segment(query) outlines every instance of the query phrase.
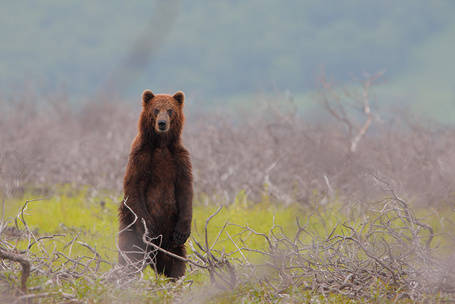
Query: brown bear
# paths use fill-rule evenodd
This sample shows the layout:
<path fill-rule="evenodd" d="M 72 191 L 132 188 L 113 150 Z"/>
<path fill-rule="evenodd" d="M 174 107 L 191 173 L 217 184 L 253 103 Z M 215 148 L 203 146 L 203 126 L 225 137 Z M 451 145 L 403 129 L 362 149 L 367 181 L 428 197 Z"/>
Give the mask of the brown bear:
<path fill-rule="evenodd" d="M 192 170 L 189 152 L 182 145 L 181 134 L 184 123 L 183 107 L 184 99 L 184 94 L 179 91 L 173 95 L 161 94 L 154 95 L 149 89 L 142 93 L 142 110 L 138 124 L 138 134 L 132 144 L 124 181 L 124 199 L 119 207 L 119 234 L 118 238 L 119 254 L 119 263 L 123 265 L 138 266 L 140 270 L 149 263 L 159 273 L 174 279 L 181 277 L 185 272 L 185 262 L 157 250 L 143 241 L 145 231 L 143 220 L 147 227 L 148 233 L 147 237 L 153 239 L 153 243 L 170 252 L 184 258 L 186 257 L 185 243 L 191 232 L 193 191 L 192 182 Z"/>

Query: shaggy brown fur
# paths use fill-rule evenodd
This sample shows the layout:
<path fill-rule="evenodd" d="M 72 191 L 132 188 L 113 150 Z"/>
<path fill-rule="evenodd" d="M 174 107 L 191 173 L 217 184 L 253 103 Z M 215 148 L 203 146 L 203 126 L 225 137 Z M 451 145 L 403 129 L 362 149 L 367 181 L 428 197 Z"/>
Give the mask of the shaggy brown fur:
<path fill-rule="evenodd" d="M 142 93 L 142 103 L 143 109 L 139 119 L 138 128 L 138 134 L 133 142 L 124 180 L 124 199 L 119 208 L 119 227 L 121 232 L 119 236 L 119 262 L 124 265 L 135 263 L 144 259 L 154 267 L 157 272 L 172 278 L 178 278 L 184 275 L 185 269 L 185 263 L 161 252 L 150 254 L 154 250 L 145 244 L 142 239 L 145 230 L 142 222 L 143 218 L 149 231 L 149 237 L 155 238 L 154 243 L 169 251 L 183 257 L 187 257 L 184 244 L 191 233 L 193 188 L 190 155 L 181 143 L 181 134 L 184 122 L 183 108 L 184 96 L 183 92 L 178 92 L 173 95 L 162 94 L 154 95 L 151 91 L 147 90 Z M 137 220 L 128 230 L 124 229 L 133 222 L 135 217 L 125 204 L 138 216 Z"/>

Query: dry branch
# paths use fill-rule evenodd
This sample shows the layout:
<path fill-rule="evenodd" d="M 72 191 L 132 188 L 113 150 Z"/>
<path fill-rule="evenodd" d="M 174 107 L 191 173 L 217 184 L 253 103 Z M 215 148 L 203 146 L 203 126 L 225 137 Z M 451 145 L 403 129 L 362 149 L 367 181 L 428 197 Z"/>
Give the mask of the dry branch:
<path fill-rule="evenodd" d="M 18 254 L 12 253 L 0 248 L 0 258 L 10 260 L 14 262 L 18 262 L 21 266 L 22 267 L 21 282 L 21 290 L 23 294 L 27 293 L 27 289 L 26 282 L 30 275 L 30 270 L 31 266 L 29 261 L 24 257 Z"/>

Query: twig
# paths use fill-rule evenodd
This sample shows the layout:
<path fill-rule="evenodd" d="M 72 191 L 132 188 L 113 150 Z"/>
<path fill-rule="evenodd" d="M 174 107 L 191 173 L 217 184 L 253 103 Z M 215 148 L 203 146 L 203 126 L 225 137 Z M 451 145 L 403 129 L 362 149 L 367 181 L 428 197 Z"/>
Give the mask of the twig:
<path fill-rule="evenodd" d="M 142 223 L 144 226 L 145 231 L 142 237 L 143 242 L 164 253 L 169 256 L 184 262 L 189 263 L 195 266 L 205 269 L 207 268 L 207 266 L 200 264 L 197 263 L 189 259 L 185 258 L 182 257 L 166 250 L 159 246 L 148 240 L 149 236 L 148 235 L 149 232 L 146 224 L 144 219 L 142 219 Z"/>
<path fill-rule="evenodd" d="M 209 272 L 211 280 L 214 284 L 216 281 L 214 275 L 215 270 L 214 266 L 212 262 L 212 256 L 210 252 L 210 249 L 208 241 L 208 228 L 207 230 L 208 224 L 212 218 L 218 214 L 221 210 L 223 206 L 221 205 L 216 212 L 207 218 L 205 225 L 205 239 L 206 251 L 207 259 L 209 266 Z"/>
<path fill-rule="evenodd" d="M 242 256 L 245 261 L 247 264 L 248 265 L 250 264 L 248 260 L 244 255 L 242 251 L 237 245 L 231 237 L 227 231 L 226 232 L 226 233 L 228 237 L 237 249 Z"/>
<path fill-rule="evenodd" d="M 369 89 L 374 80 L 383 74 L 383 72 L 379 72 L 378 75 L 371 77 L 367 80 L 363 82 L 363 110 L 367 117 L 367 120 L 359 131 L 355 138 L 353 138 L 351 142 L 350 150 L 353 154 L 356 151 L 358 144 L 363 137 L 364 137 L 370 126 L 373 120 L 373 115 L 372 115 L 369 103 Z"/>
<path fill-rule="evenodd" d="M 63 234 L 53 234 L 55 235 L 47 236 L 43 236 L 38 238 L 30 244 L 27 248 L 27 250 L 30 250 L 33 245 L 41 240 L 46 239 L 53 239 L 54 237 L 61 236 L 65 237 L 67 235 Z"/>

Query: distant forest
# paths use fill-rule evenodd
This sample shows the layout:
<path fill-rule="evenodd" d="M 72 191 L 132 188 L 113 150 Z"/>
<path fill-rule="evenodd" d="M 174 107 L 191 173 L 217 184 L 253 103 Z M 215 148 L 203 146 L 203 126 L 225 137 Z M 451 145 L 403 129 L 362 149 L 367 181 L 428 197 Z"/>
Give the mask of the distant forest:
<path fill-rule="evenodd" d="M 183 90 L 193 96 L 223 100 L 229 96 L 268 91 L 285 91 L 300 93 L 314 87 L 316 77 L 323 66 L 327 74 L 338 81 L 345 82 L 365 72 L 373 74 L 387 68 L 386 76 L 394 80 L 394 86 L 402 85 L 419 90 L 423 81 L 429 80 L 430 94 L 437 92 L 441 101 L 451 102 L 455 93 L 453 86 L 455 64 L 452 57 L 455 52 L 455 1 L 301 1 L 297 0 L 281 1 L 210 1 L 206 0 L 158 1 L 97 1 L 91 2 L 47 0 L 38 2 L 29 1 L 3 1 L 1 5 L 0 32 L 0 89 L 8 95 L 14 87 L 29 81 L 50 88 L 65 88 L 71 96 L 90 96 L 104 90 L 113 89 L 125 97 L 135 96 L 145 88 L 163 92 Z"/>

